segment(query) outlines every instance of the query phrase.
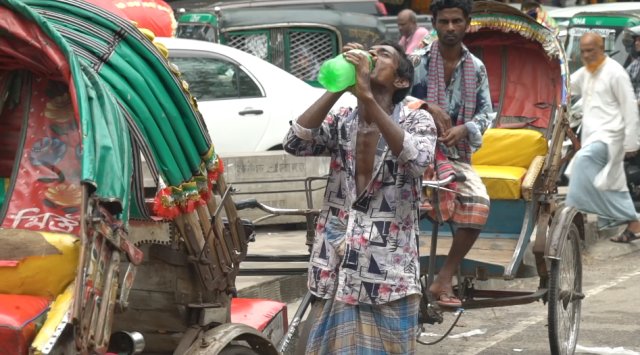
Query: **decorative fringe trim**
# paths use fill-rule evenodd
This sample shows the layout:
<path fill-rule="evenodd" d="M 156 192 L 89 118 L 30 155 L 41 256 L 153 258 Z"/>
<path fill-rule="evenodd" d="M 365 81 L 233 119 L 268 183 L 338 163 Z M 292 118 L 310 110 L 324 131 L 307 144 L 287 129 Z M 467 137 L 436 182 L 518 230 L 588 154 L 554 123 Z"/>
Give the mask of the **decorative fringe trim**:
<path fill-rule="evenodd" d="M 506 16 L 477 14 L 471 19 L 470 32 L 476 32 L 482 28 L 490 28 L 499 30 L 503 32 L 515 32 L 526 38 L 533 40 L 541 44 L 547 55 L 551 58 L 557 58 L 561 55 L 559 50 L 560 46 L 556 38 L 553 33 L 545 27 L 536 23 L 534 25 L 516 17 Z"/>
<path fill-rule="evenodd" d="M 157 194 L 154 200 L 153 211 L 158 216 L 167 219 L 173 219 L 183 213 L 190 213 L 196 210 L 200 206 L 206 205 L 208 200 L 212 197 L 214 186 L 224 171 L 224 165 L 221 158 L 216 154 L 213 145 L 209 150 L 202 158 L 203 162 L 201 175 L 195 176 L 189 181 L 181 184 L 180 186 L 169 186 L 160 190 Z"/>

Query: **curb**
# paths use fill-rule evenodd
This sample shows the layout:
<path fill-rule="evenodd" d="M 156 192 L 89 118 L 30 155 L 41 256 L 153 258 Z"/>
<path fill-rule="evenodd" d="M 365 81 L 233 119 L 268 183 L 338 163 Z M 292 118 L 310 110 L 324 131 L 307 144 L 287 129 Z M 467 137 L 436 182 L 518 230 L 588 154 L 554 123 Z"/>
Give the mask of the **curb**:
<path fill-rule="evenodd" d="M 285 303 L 291 303 L 303 297 L 307 291 L 307 274 L 302 274 L 300 275 L 294 275 L 270 277 L 268 280 L 264 280 L 260 282 L 254 283 L 238 290 L 238 296 L 244 298 L 255 298 L 275 300 Z M 239 282 L 244 277 L 238 277 Z"/>
<path fill-rule="evenodd" d="M 640 251 L 640 242 L 624 243 L 615 243 L 608 240 L 611 237 L 618 235 L 622 232 L 624 227 L 615 228 L 598 231 L 596 222 L 589 220 L 585 226 L 585 241 L 584 250 L 585 254 L 592 258 L 600 260 L 604 260 L 621 257 L 627 255 L 638 252 Z"/>

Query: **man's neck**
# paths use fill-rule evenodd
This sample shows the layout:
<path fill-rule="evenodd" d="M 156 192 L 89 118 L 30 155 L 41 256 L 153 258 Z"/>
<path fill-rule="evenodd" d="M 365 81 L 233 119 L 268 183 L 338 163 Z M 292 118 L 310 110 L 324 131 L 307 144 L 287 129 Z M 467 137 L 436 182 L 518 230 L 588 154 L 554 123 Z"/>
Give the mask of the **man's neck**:
<path fill-rule="evenodd" d="M 376 90 L 372 87 L 373 95 L 374 99 L 386 114 L 391 115 L 393 112 L 394 106 L 392 102 L 392 97 L 388 95 L 388 93 Z M 369 124 L 371 124 L 371 117 L 367 114 L 360 117 Z M 357 105 L 361 106 L 360 103 Z"/>
<path fill-rule="evenodd" d="M 455 62 L 459 61 L 462 56 L 462 45 L 458 44 L 454 46 L 443 46 L 441 43 L 439 47 L 443 59 L 448 62 Z"/>

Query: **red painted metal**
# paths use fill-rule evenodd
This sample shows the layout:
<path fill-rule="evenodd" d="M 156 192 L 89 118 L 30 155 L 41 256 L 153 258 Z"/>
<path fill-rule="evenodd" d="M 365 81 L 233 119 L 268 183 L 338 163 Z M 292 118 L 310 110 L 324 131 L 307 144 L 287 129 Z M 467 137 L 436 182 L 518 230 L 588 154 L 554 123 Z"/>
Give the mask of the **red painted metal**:
<path fill-rule="evenodd" d="M 0 294 L 0 354 L 14 354 L 18 355 L 27 354 L 30 345 L 36 334 L 36 320 L 45 314 L 48 310 L 49 300 L 44 297 L 25 295 L 20 295 Z"/>
<path fill-rule="evenodd" d="M 281 311 L 285 311 L 284 318 L 285 322 L 284 326 L 286 329 L 287 325 L 286 305 L 287 304 L 271 300 L 261 299 L 237 298 L 232 298 L 231 307 L 231 322 L 244 324 L 252 327 L 262 332 L 272 319 Z"/>

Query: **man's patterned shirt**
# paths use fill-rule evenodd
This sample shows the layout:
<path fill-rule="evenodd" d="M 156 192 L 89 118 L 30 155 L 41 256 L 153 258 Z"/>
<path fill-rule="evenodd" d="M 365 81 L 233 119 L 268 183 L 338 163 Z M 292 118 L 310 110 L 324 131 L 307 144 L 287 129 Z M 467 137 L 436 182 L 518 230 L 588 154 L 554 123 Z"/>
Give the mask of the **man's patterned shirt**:
<path fill-rule="evenodd" d="M 417 240 L 421 177 L 426 167 L 433 162 L 436 139 L 436 129 L 432 117 L 424 110 L 411 111 L 397 104 L 392 117 L 405 131 L 402 152 L 396 157 L 390 150 L 384 139 L 380 136 L 374 163 L 373 175 L 365 190 L 360 195 L 356 195 L 355 159 L 358 118 L 357 110 L 343 109 L 337 114 L 330 114 L 319 128 L 310 130 L 294 124 L 283 141 L 284 149 L 289 153 L 300 156 L 331 155 L 330 173 L 325 193 L 323 206 L 316 227 L 316 235 L 310 260 L 308 286 L 312 293 L 321 298 L 333 298 L 349 304 L 383 304 L 413 294 L 420 294 Z"/>

